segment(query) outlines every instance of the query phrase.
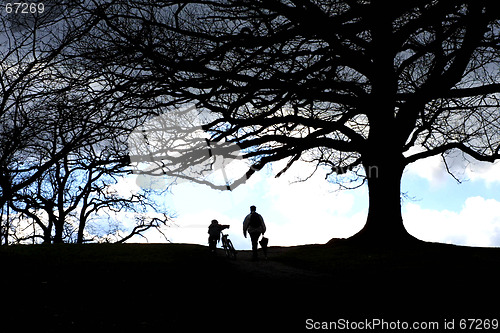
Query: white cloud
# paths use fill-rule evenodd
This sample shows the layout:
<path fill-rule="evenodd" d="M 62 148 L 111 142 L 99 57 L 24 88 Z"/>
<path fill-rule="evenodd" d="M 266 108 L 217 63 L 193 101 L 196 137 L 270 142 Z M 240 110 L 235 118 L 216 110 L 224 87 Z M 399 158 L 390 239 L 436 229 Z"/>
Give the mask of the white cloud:
<path fill-rule="evenodd" d="M 354 203 L 354 196 L 350 193 L 346 191 L 339 191 L 338 185 L 327 182 L 324 178 L 324 174 L 319 171 L 306 181 L 293 183 L 293 176 L 278 178 L 270 178 L 268 181 L 268 190 L 265 196 L 270 198 L 275 201 L 278 210 L 282 211 L 282 214 L 291 217 L 301 216 L 305 217 L 309 216 L 312 212 L 324 211 L 326 213 L 347 213 L 352 207 Z M 307 166 L 300 166 L 304 171 L 302 175 L 309 171 Z M 308 207 L 304 210 L 298 211 L 292 207 Z"/>
<path fill-rule="evenodd" d="M 140 188 L 137 181 L 137 175 L 128 175 L 130 176 L 120 177 L 118 180 L 115 184 L 112 184 L 107 187 L 107 191 L 113 193 L 117 193 L 124 197 L 137 193 L 140 189 Z"/>
<path fill-rule="evenodd" d="M 422 240 L 472 246 L 500 246 L 500 202 L 493 199 L 486 199 L 479 196 L 467 198 L 460 212 L 454 212 L 446 210 L 437 210 L 425 209 L 414 203 L 409 203 L 405 205 L 403 212 L 404 219 L 407 230 L 416 237 Z"/>
<path fill-rule="evenodd" d="M 268 178 L 267 183 L 267 189 L 265 197 L 274 210 L 277 221 L 266 222 L 272 226 L 269 228 L 270 240 L 272 235 L 276 244 L 285 245 L 293 245 L 309 243 L 324 243 L 334 237 L 342 238 L 351 236 L 362 228 L 366 219 L 366 212 L 352 212 L 356 198 L 355 193 L 348 191 L 339 191 L 339 185 L 330 183 L 325 180 L 325 171 L 318 170 L 314 175 L 305 182 L 291 183 L 299 177 L 303 178 L 311 173 L 312 165 L 305 163 L 296 163 L 289 171 L 279 178 Z"/>
<path fill-rule="evenodd" d="M 500 182 L 500 160 L 494 163 L 484 162 L 478 162 L 470 164 L 467 169 L 466 173 L 468 178 L 473 181 L 478 180 L 484 180 L 488 186 L 493 185 L 491 184 Z"/>
<path fill-rule="evenodd" d="M 500 182 L 500 160 L 494 163 L 477 161 L 470 156 L 459 151 L 455 150 L 450 152 L 446 157 L 448 167 L 453 174 L 458 178 L 462 180 L 469 179 L 473 181 L 482 180 L 488 185 L 498 182 Z M 447 171 L 441 155 L 437 155 L 417 161 L 406 167 L 406 172 L 410 174 L 416 175 L 429 181 L 433 188 L 439 187 L 445 184 L 447 180 L 451 177 Z M 421 147 L 412 147 L 404 156 L 409 156 L 425 150 Z"/>
<path fill-rule="evenodd" d="M 450 176 L 446 170 L 444 163 L 441 156 L 437 155 L 416 161 L 407 166 L 405 170 L 405 173 L 418 176 L 427 180 L 432 188 L 438 188 L 443 186 L 450 177 Z M 406 155 L 407 156 L 415 154 L 425 150 L 421 147 L 412 147 Z"/>

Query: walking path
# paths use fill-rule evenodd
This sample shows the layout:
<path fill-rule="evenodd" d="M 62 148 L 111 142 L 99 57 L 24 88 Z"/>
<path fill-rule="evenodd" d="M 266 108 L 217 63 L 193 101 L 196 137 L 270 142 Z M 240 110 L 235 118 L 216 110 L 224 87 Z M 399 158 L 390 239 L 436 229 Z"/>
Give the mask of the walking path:
<path fill-rule="evenodd" d="M 265 260 L 261 249 L 259 249 L 259 261 L 252 261 L 252 251 L 238 251 L 237 260 L 229 260 L 230 264 L 240 271 L 242 271 L 262 278 L 285 279 L 306 282 L 312 279 L 325 278 L 329 276 L 323 273 L 297 268 L 279 261 L 275 259 L 284 254 L 292 249 L 285 247 L 270 247 L 268 250 L 268 259 Z"/>

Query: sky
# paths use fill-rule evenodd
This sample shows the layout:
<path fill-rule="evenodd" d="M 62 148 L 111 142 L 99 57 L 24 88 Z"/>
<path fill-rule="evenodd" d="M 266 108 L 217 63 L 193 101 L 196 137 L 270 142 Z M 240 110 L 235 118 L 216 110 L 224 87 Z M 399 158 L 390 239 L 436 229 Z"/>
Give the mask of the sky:
<path fill-rule="evenodd" d="M 333 238 L 344 238 L 353 235 L 363 227 L 367 216 L 368 200 L 366 185 L 354 190 L 340 190 L 338 185 L 325 180 L 326 170 L 319 170 L 306 182 L 294 182 L 298 178 L 309 175 L 313 166 L 304 162 L 297 162 L 285 174 L 278 178 L 273 177 L 285 164 L 275 163 L 256 173 L 244 184 L 231 191 L 217 191 L 206 186 L 185 182 L 172 186 L 170 192 L 157 199 L 168 208 L 169 212 L 175 214 L 174 222 L 163 230 L 170 242 L 207 245 L 208 227 L 212 219 L 231 226 L 226 231 L 238 251 L 251 249 L 250 239 L 243 238 L 242 223 L 251 205 L 255 205 L 258 211 L 264 218 L 268 230 L 269 246 L 289 246 L 307 244 L 324 243 Z M 424 159 L 408 165 L 403 176 L 401 189 L 405 194 L 402 205 L 403 217 L 406 229 L 417 238 L 427 241 L 473 246 L 496 247 L 500 245 L 500 162 L 495 164 L 478 162 L 467 164 L 460 154 L 450 156 L 448 165 L 462 180 L 461 185 L 447 173 L 440 156 Z M 152 232 L 147 235 L 147 242 L 166 242 L 160 235 Z M 117 186 L 137 186 L 137 179 L 130 178 Z M 145 241 L 143 238 L 132 241 Z"/>

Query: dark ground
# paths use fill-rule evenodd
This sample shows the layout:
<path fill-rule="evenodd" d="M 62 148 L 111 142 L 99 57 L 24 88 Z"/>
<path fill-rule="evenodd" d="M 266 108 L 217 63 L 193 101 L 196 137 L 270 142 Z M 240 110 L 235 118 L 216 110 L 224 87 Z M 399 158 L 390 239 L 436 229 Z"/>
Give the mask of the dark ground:
<path fill-rule="evenodd" d="M 306 323 L 330 321 L 356 322 L 377 319 L 390 323 L 422 321 L 439 323 L 439 331 L 443 331 L 445 321 L 458 327 L 461 319 L 500 319 L 500 249 L 487 249 L 423 243 L 397 249 L 367 248 L 341 243 L 336 245 L 316 245 L 286 248 L 274 247 L 269 249 L 269 261 L 251 262 L 249 252 L 240 252 L 237 261 L 226 259 L 221 252 L 212 257 L 205 246 L 176 244 L 126 245 L 103 245 L 17 246 L 0 249 L 0 286 L 1 332 L 35 331 L 40 332 L 201 332 L 206 331 L 251 332 L 251 328 L 258 328 L 260 332 L 295 332 L 308 331 Z"/>

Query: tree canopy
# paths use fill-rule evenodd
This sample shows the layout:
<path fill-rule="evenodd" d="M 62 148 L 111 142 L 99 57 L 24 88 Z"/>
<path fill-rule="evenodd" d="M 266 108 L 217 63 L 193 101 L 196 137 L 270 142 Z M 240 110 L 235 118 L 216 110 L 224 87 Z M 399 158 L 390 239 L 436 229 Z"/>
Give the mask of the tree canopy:
<path fill-rule="evenodd" d="M 400 180 L 405 166 L 417 160 L 458 150 L 477 160 L 493 162 L 500 157 L 499 105 L 500 91 L 500 20 L 493 0 L 469 1 L 402 1 L 390 4 L 385 1 L 315 0 L 227 0 L 223 1 L 134 1 L 112 5 L 99 13 L 103 23 L 95 30 L 107 46 L 94 49 L 90 57 L 93 61 L 114 59 L 105 65 L 109 72 L 121 66 L 115 77 L 126 80 L 125 88 L 139 91 L 166 114 L 190 102 L 209 115 L 201 127 L 210 137 L 194 139 L 187 129 L 167 138 L 162 148 L 149 152 L 158 169 L 182 178 L 184 168 L 168 168 L 174 165 L 200 163 L 200 155 L 206 161 L 213 161 L 217 156 L 200 153 L 203 140 L 223 146 L 237 145 L 242 151 L 242 158 L 249 162 L 248 170 L 232 181 L 232 187 L 245 182 L 254 172 L 275 161 L 288 159 L 287 168 L 299 159 L 330 168 L 333 175 L 362 169 L 369 188 L 369 211 L 366 227 L 357 235 L 373 239 L 407 239 L 407 234 L 402 223 L 400 203 Z M 174 145 L 182 137 L 193 145 Z M 196 182 L 209 183 L 202 177 L 189 177 Z M 229 184 L 212 184 L 214 188 L 225 189 Z"/>

